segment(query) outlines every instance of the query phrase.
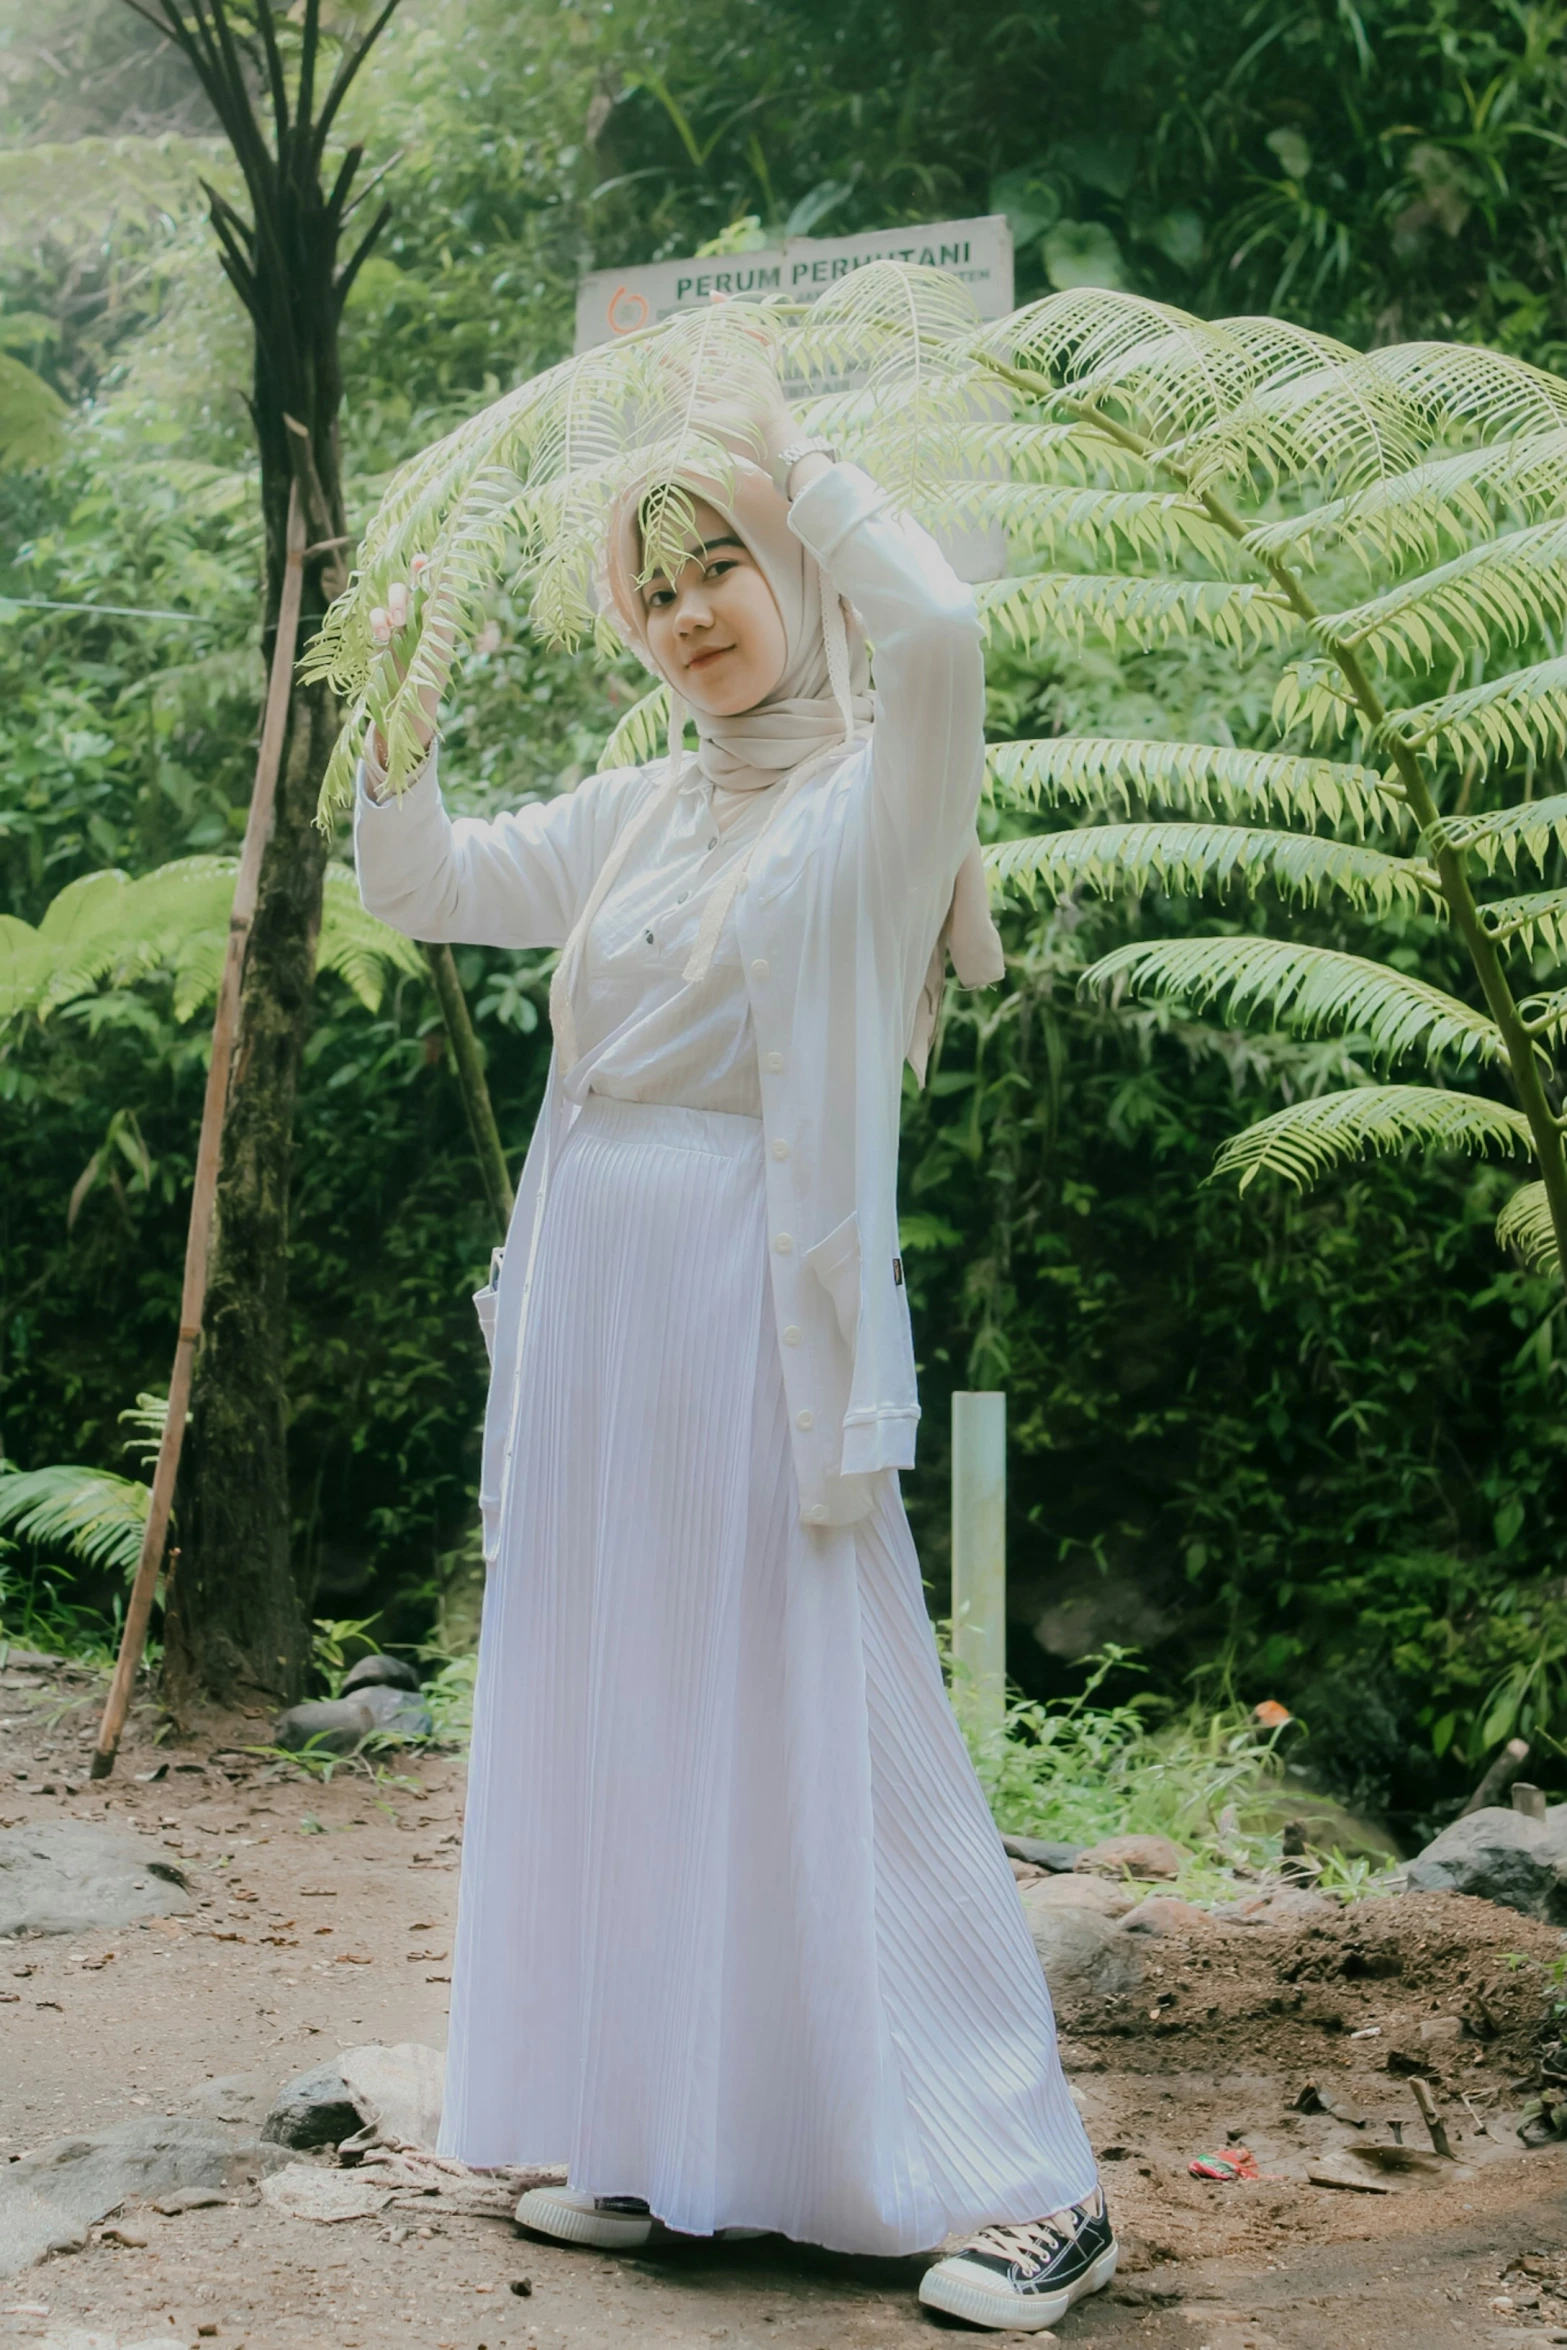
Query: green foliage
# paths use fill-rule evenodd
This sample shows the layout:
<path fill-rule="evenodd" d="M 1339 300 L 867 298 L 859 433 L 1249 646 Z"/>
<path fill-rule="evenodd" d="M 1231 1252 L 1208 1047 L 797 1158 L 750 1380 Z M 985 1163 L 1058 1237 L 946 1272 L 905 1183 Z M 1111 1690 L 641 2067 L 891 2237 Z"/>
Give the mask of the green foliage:
<path fill-rule="evenodd" d="M 171 980 L 173 1016 L 182 1023 L 217 995 L 227 947 L 230 905 L 237 860 L 195 856 L 134 879 L 112 868 L 80 878 L 52 900 L 36 930 L 12 916 L 0 915 L 0 1027 L 27 1014 L 44 1021 L 56 1010 L 91 996 L 105 980 L 118 989 L 153 975 Z M 423 968 L 419 948 L 364 913 L 352 871 L 332 865 L 327 869 L 317 969 L 337 973 L 371 1013 L 380 1008 L 387 971 L 412 976 Z"/>
<path fill-rule="evenodd" d="M 136 1480 L 77 1465 L 55 1465 L 28 1472 L 0 1462 L 0 1530 L 13 1530 L 37 1545 L 74 1557 L 86 1565 L 133 1573 L 139 1557 L 150 1497 L 148 1486 Z"/>

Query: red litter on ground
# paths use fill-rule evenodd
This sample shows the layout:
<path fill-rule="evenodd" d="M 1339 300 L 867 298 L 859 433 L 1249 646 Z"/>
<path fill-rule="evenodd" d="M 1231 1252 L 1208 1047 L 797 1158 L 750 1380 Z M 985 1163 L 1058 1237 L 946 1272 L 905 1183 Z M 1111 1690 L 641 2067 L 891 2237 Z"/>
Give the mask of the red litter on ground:
<path fill-rule="evenodd" d="M 1262 2175 L 1249 2148 L 1235 2147 L 1225 2152 L 1192 2159 L 1188 2166 L 1191 2176 L 1226 2184 L 1238 2179 L 1259 2180 Z"/>

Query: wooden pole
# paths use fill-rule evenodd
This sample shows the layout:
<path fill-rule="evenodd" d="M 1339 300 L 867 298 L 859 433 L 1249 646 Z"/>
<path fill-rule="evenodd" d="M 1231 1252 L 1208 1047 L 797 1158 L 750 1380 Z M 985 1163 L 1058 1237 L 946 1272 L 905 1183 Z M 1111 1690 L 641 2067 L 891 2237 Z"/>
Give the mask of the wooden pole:
<path fill-rule="evenodd" d="M 481 1178 L 499 1240 L 505 1242 L 515 1197 L 484 1071 L 483 1058 L 450 945 L 431 943 L 425 949 L 478 1161 Z"/>
<path fill-rule="evenodd" d="M 1002 1736 L 1005 1718 L 1006 1654 L 1006 1396 L 1000 1391 L 954 1392 L 952 1399 L 952 1516 L 951 1587 L 955 1709 L 967 1728 L 987 1743 Z"/>
<path fill-rule="evenodd" d="M 223 1132 L 238 1028 L 245 960 L 258 897 L 262 857 L 271 829 L 292 686 L 306 550 L 305 518 L 297 478 L 290 491 L 282 592 L 254 784 L 232 902 L 225 964 L 217 1002 L 190 1212 L 179 1327 L 165 1423 L 154 1472 L 148 1516 L 116 1664 L 91 1765 L 92 1779 L 108 1777 L 113 1768 L 143 1650 L 167 1536 L 189 1402 L 195 1350 L 201 1333 Z"/>

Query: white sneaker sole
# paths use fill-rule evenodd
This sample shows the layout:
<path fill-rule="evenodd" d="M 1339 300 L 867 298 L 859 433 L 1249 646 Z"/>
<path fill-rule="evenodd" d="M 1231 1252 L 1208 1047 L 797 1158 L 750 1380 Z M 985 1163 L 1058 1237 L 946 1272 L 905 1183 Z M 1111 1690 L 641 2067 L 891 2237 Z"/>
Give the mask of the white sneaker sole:
<path fill-rule="evenodd" d="M 655 2224 L 650 2216 L 581 2207 L 550 2188 L 537 2188 L 524 2193 L 515 2209 L 516 2224 L 563 2242 L 614 2250 L 634 2249 L 649 2242 Z"/>
<path fill-rule="evenodd" d="M 1116 2272 L 1118 2248 L 1113 2242 L 1079 2280 L 1055 2293 L 1036 2296 L 1019 2293 L 998 2277 L 993 2284 L 984 2283 L 956 2256 L 938 2263 L 922 2278 L 918 2297 L 921 2303 L 979 2327 L 1016 2332 L 1044 2332 L 1056 2325 L 1075 2303 L 1107 2287 Z"/>
<path fill-rule="evenodd" d="M 515 2210 L 516 2224 L 564 2242 L 605 2249 L 635 2249 L 649 2242 L 658 2224 L 651 2216 L 583 2208 L 552 2188 L 538 2188 L 524 2193 Z M 766 2229 L 736 2226 L 717 2231 L 718 2239 L 731 2242 L 758 2240 L 770 2233 Z"/>

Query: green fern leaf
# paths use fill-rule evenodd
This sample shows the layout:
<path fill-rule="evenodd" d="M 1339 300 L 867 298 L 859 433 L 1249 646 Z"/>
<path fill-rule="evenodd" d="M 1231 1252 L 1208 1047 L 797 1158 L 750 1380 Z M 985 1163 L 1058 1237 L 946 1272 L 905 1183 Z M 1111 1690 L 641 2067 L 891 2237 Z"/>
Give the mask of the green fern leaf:
<path fill-rule="evenodd" d="M 1520 1111 L 1479 1097 L 1428 1087 L 1390 1085 L 1361 1087 L 1294 1103 L 1260 1120 L 1226 1143 L 1216 1155 L 1214 1173 L 1237 1175 L 1243 1193 L 1259 1175 L 1277 1175 L 1304 1189 L 1336 1165 L 1415 1146 L 1477 1154 L 1529 1152 L 1532 1146 L 1527 1120 Z"/>
<path fill-rule="evenodd" d="M 1234 542 L 1216 526 L 1200 502 L 1179 493 L 1019 481 L 948 478 L 915 490 L 909 502 L 918 519 L 938 535 L 964 529 L 1001 528 L 1015 551 L 1054 555 L 1060 548 L 1109 559 L 1175 560 L 1194 553 L 1222 571 L 1234 567 Z"/>
<path fill-rule="evenodd" d="M 1567 745 L 1567 658 L 1557 657 L 1391 714 L 1383 730 L 1388 739 L 1418 750 L 1440 743 L 1459 762 L 1477 761 L 1483 768 L 1498 760 L 1538 759 L 1560 753 Z"/>
<path fill-rule="evenodd" d="M 1245 545 L 1258 556 L 1308 564 L 1341 543 L 1369 568 L 1400 566 L 1412 558 L 1434 565 L 1445 550 L 1495 535 L 1494 506 L 1529 517 L 1560 513 L 1567 504 L 1567 429 L 1556 427 L 1520 441 L 1505 440 L 1438 456 L 1373 484 L 1349 498 L 1322 501 L 1305 511 L 1251 527 Z"/>
<path fill-rule="evenodd" d="M 1224 999 L 1231 1018 L 1262 1011 L 1301 1033 L 1362 1033 L 1376 1056 L 1386 1061 L 1417 1050 L 1431 1060 L 1449 1050 L 1459 1059 L 1493 1062 L 1504 1057 L 1500 1035 L 1491 1021 L 1435 987 L 1364 958 L 1285 940 L 1244 935 L 1130 944 L 1114 951 L 1085 972 L 1081 985 L 1113 997 L 1126 990 L 1143 997 L 1185 1000 L 1200 1009 Z"/>
<path fill-rule="evenodd" d="M 1528 953 L 1543 948 L 1567 958 L 1567 891 L 1552 890 L 1490 900 L 1478 909 L 1486 929 L 1495 942 L 1511 944 Z M 1567 828 L 1567 806 L 1564 806 L 1563 826 Z"/>
<path fill-rule="evenodd" d="M 380 1009 L 389 970 L 408 978 L 425 974 L 426 961 L 423 948 L 368 913 L 361 902 L 355 871 L 344 865 L 329 862 L 324 873 L 323 910 L 316 968 L 338 975 L 371 1013 Z"/>
<path fill-rule="evenodd" d="M 46 466 L 61 454 L 64 446 L 64 425 L 68 412 L 65 404 L 47 383 L 15 358 L 0 350 L 0 467 L 28 468 Z"/>
<path fill-rule="evenodd" d="M 0 1529 L 10 1529 L 39 1546 L 54 1546 L 88 1566 L 133 1573 L 138 1563 L 150 1500 L 149 1486 L 111 1473 L 76 1465 L 56 1464 L 26 1473 L 0 1465 Z"/>
<path fill-rule="evenodd" d="M 1381 660 L 1396 659 L 1422 669 L 1447 656 L 1465 660 L 1473 649 L 1497 641 L 1513 645 L 1558 623 L 1567 607 L 1567 522 L 1554 520 L 1473 546 L 1440 567 L 1350 609 L 1324 616 L 1317 625 L 1324 640 L 1333 646 L 1369 649 Z"/>
<path fill-rule="evenodd" d="M 1428 844 L 1433 853 L 1442 846 L 1468 853 L 1489 873 L 1503 865 L 1516 872 L 1520 857 L 1540 868 L 1553 847 L 1567 848 L 1567 795 L 1560 794 L 1484 814 L 1446 817 L 1430 828 Z"/>
<path fill-rule="evenodd" d="M 1360 910 L 1385 915 L 1396 905 L 1409 909 L 1443 907 L 1438 879 L 1432 868 L 1356 843 L 1343 843 L 1308 834 L 1186 821 L 1089 827 L 999 843 L 985 850 L 986 868 L 1003 889 L 1014 889 L 1032 899 L 1042 890 L 1055 897 L 1079 887 L 1107 897 L 1154 887 L 1175 896 L 1268 880 L 1285 895 L 1316 904 L 1338 896 Z"/>
<path fill-rule="evenodd" d="M 1122 638 L 1139 647 L 1152 647 L 1205 634 L 1241 653 L 1280 641 L 1297 623 L 1283 597 L 1263 586 L 1179 578 L 1044 572 L 980 585 L 976 599 L 988 630 L 1027 650 L 1042 639 L 1068 636 L 1080 642 L 1093 630 L 1114 644 Z"/>
<path fill-rule="evenodd" d="M 1400 786 L 1373 768 L 1306 756 L 1175 741 L 1064 736 L 991 745 L 986 752 L 993 787 L 1015 803 L 1123 808 L 1128 814 L 1136 802 L 1207 814 L 1259 815 L 1273 813 L 1311 823 L 1350 824 L 1363 835 L 1368 828 L 1397 826 L 1404 816 Z"/>
<path fill-rule="evenodd" d="M 1532 1272 L 1555 1275 L 1559 1272 L 1559 1256 L 1555 1230 L 1543 1181 L 1535 1181 L 1520 1187 L 1507 1202 L 1498 1218 L 1495 1230 L 1500 1246 L 1515 1250 Z"/>
<path fill-rule="evenodd" d="M 607 741 L 598 764 L 599 772 L 623 767 L 647 765 L 664 753 L 669 723 L 668 689 L 660 684 L 632 705 L 621 717 Z"/>

